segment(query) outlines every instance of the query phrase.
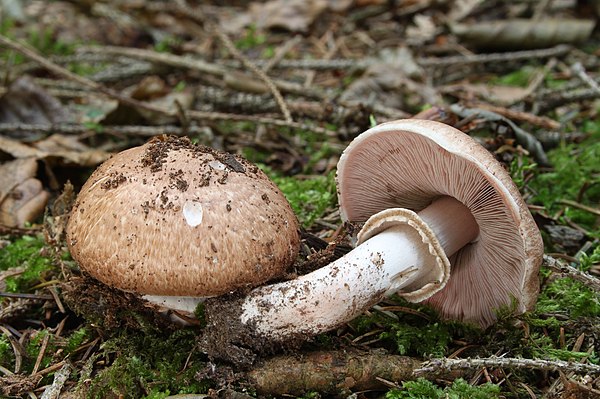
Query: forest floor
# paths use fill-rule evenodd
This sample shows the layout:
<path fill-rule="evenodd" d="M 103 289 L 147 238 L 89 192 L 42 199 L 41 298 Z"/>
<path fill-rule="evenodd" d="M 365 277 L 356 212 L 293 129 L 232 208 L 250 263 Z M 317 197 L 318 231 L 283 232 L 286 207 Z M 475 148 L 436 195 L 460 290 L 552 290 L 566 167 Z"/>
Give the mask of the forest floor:
<path fill-rule="evenodd" d="M 232 1 L 228 4 L 176 1 L 15 1 L 0 2 L 0 333 L 0 396 L 32 398 L 170 398 L 286 396 L 290 397 L 483 398 L 600 398 L 600 36 L 594 27 L 600 12 L 598 1 L 496 1 L 272 0 L 265 2 Z M 539 273 L 540 293 L 533 310 L 517 315 L 512 308 L 497 309 L 497 322 L 485 329 L 440 317 L 433 308 L 392 296 L 341 327 L 290 347 L 253 354 L 241 368 L 209 355 L 201 343 L 207 327 L 200 318 L 185 328 L 173 323 L 135 295 L 107 287 L 83 273 L 67 251 L 65 228 L 75 197 L 94 169 L 115 153 L 163 135 L 188 136 L 193 142 L 242 156 L 264 170 L 287 197 L 302 226 L 302 243 L 295 273 L 335 259 L 349 248 L 349 233 L 340 218 L 334 173 L 341 153 L 356 136 L 378 123 L 417 116 L 454 125 L 482 145 L 504 166 L 519 189 L 543 237 L 546 257 Z"/>

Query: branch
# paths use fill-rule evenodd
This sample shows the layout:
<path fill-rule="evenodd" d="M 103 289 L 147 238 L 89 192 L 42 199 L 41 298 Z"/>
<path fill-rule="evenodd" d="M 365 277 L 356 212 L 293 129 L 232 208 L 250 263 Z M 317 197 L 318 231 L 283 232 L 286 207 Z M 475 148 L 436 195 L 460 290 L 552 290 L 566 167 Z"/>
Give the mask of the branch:
<path fill-rule="evenodd" d="M 444 371 L 448 372 L 452 370 L 475 370 L 483 367 L 496 368 L 521 369 L 526 369 L 550 371 L 555 371 L 572 372 L 580 374 L 592 374 L 596 375 L 600 374 L 600 366 L 597 365 L 563 361 L 559 360 L 550 360 L 514 358 L 488 357 L 490 358 L 483 358 L 451 359 L 448 358 L 434 359 L 422 364 L 421 367 L 414 371 L 415 375 L 419 375 Z"/>
<path fill-rule="evenodd" d="M 597 292 L 600 292 L 600 279 L 597 278 L 589 274 L 579 270 L 548 255 L 543 255 L 543 261 L 544 261 L 543 265 L 555 272 L 563 275 L 563 277 L 568 277 L 579 282 L 580 282 L 589 288 Z"/>
<path fill-rule="evenodd" d="M 381 351 L 365 352 L 354 350 L 343 351 L 321 351 L 304 354 L 297 356 L 279 356 L 266 360 L 254 367 L 246 373 L 246 377 L 255 389 L 262 395 L 270 395 L 279 396 L 287 394 L 301 395 L 311 391 L 317 391 L 323 394 L 337 394 L 368 390 L 389 388 L 390 382 L 406 381 L 417 379 L 412 371 L 423 365 L 421 361 L 407 356 L 393 355 Z M 437 370 L 434 377 L 453 379 L 460 377 L 460 373 L 443 370 Z"/>

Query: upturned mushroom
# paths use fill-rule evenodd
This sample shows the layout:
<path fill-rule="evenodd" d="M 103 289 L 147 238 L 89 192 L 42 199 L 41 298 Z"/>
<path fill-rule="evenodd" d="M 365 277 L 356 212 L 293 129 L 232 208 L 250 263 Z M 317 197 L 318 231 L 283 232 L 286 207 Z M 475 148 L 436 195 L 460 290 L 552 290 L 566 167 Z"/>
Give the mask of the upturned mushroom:
<path fill-rule="evenodd" d="M 239 157 L 203 146 L 192 144 L 189 139 L 170 137 L 153 140 L 139 147 L 132 148 L 115 155 L 96 169 L 79 193 L 67 226 L 67 243 L 73 257 L 84 271 L 104 283 L 122 290 L 141 294 L 146 299 L 169 308 L 191 312 L 202 298 L 225 294 L 237 289 L 257 286 L 282 275 L 295 260 L 299 249 L 298 221 L 282 193 L 258 167 Z"/>
<path fill-rule="evenodd" d="M 254 289 L 239 302 L 239 322 L 254 334 L 275 341 L 283 341 L 299 335 L 312 335 L 330 330 L 350 320 L 388 295 L 395 293 L 413 302 L 426 302 L 438 309 L 442 316 L 485 326 L 495 322 L 497 309 L 516 304 L 516 312 L 521 313 L 533 307 L 539 287 L 538 272 L 543 253 L 541 236 L 526 205 L 508 174 L 492 155 L 467 135 L 445 124 L 424 120 L 399 120 L 374 127 L 357 137 L 343 153 L 338 164 L 337 181 L 341 214 L 344 221 L 366 222 L 358 235 L 358 245 L 349 253 L 325 267 L 292 280 Z"/>

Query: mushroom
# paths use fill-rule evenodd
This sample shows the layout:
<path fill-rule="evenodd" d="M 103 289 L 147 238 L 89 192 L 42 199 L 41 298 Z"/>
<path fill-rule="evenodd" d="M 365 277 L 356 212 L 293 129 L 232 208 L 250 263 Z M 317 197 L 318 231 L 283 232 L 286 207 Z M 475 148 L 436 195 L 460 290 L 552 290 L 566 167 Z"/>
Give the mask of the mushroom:
<path fill-rule="evenodd" d="M 485 327 L 494 322 L 498 308 L 515 304 L 519 314 L 533 307 L 539 287 L 537 276 L 543 253 L 541 236 L 526 205 L 508 174 L 492 155 L 467 135 L 445 124 L 426 120 L 399 120 L 374 127 L 356 138 L 343 153 L 338 164 L 337 181 L 341 214 L 344 221 L 366 222 L 358 235 L 358 246 L 341 258 L 322 268 L 292 280 L 253 289 L 240 303 L 239 321 L 258 335 L 274 341 L 283 341 L 299 335 L 313 335 L 330 330 L 350 320 L 386 296 L 396 293 L 410 301 L 427 303 L 438 309 L 442 316 L 476 324 Z"/>
<path fill-rule="evenodd" d="M 258 167 L 239 157 L 203 146 L 192 144 L 188 139 L 169 137 L 151 141 L 139 147 L 132 148 L 115 155 L 96 169 L 80 191 L 67 226 L 67 244 L 73 257 L 84 271 L 103 283 L 122 290 L 141 294 L 149 301 L 185 312 L 193 312 L 201 298 L 221 295 L 241 288 L 257 286 L 282 275 L 296 259 L 299 248 L 298 222 L 289 204 L 279 189 Z"/>

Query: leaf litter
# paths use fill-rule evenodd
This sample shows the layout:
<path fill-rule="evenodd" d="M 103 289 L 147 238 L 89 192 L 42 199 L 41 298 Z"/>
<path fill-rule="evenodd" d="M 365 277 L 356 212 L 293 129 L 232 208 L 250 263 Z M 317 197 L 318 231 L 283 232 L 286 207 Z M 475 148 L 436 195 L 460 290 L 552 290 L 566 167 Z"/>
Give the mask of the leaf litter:
<path fill-rule="evenodd" d="M 583 397 L 598 394 L 599 294 L 590 275 L 600 275 L 600 205 L 598 35 L 590 30 L 589 13 L 580 3 L 536 2 L 497 4 L 493 2 L 328 2 L 238 2 L 226 5 L 140 1 L 99 2 L 81 7 L 67 2 L 14 2 L 0 25 L 0 62 L 3 66 L 0 106 L 0 393 L 12 396 L 83 397 L 167 397 L 178 394 L 295 395 L 357 395 L 361 397 L 464 397 Z M 515 318 L 509 309 L 499 309 L 499 322 L 485 331 L 440 319 L 430 309 L 391 297 L 336 331 L 286 347 L 272 348 L 240 330 L 223 337 L 212 335 L 205 324 L 225 323 L 233 315 L 220 316 L 227 306 L 201 305 L 191 326 L 183 328 L 134 295 L 110 289 L 82 274 L 65 249 L 64 228 L 73 197 L 94 167 L 113 153 L 164 134 L 187 135 L 192 141 L 243 156 L 262 167 L 284 191 L 303 225 L 303 246 L 294 273 L 303 273 L 337 258 L 350 248 L 348 232 L 357 227 L 340 225 L 332 171 L 347 142 L 374 123 L 416 115 L 452 124 L 475 137 L 511 171 L 544 234 L 548 262 L 541 275 L 542 291 L 536 310 Z M 430 356 L 464 361 L 450 376 L 442 365 L 419 379 L 412 371 L 438 363 L 424 363 Z M 25 217 L 18 213 L 42 192 L 43 204 Z M 517 76 L 534 70 L 523 84 Z M 286 374 L 283 381 L 281 370 L 305 370 Z M 236 361 L 236 368 L 222 358 Z"/>

